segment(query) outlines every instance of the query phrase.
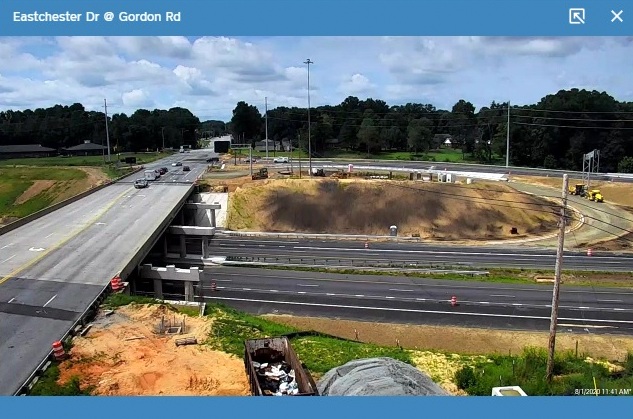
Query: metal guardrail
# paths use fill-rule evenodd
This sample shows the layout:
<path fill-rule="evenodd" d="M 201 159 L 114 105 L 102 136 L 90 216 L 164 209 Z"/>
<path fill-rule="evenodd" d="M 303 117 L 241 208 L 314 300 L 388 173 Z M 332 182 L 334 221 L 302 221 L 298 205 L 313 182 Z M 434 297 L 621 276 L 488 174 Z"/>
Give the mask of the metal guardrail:
<path fill-rule="evenodd" d="M 85 326 L 85 322 L 95 315 L 97 314 L 98 307 L 102 304 L 103 300 L 113 291 L 109 282 L 99 294 L 88 306 L 62 337 L 60 341 L 64 342 L 70 337 L 75 336 L 77 327 L 79 325 Z M 53 357 L 53 351 L 51 346 L 51 348 L 45 357 L 38 365 L 25 381 L 14 394 L 14 396 L 24 395 L 28 393 L 39 377 L 44 373 Z"/>
<path fill-rule="evenodd" d="M 305 238 L 338 240 L 344 239 L 349 240 L 365 241 L 374 240 L 411 241 L 418 242 L 424 240 L 419 237 L 408 237 L 381 235 L 357 235 L 335 234 L 303 233 L 281 233 L 259 232 L 247 232 L 223 230 L 216 230 L 216 235 L 219 236 L 246 237 L 265 237 L 297 239 Z"/>
<path fill-rule="evenodd" d="M 445 269 L 448 267 L 454 267 L 459 264 L 451 263 L 438 264 L 422 263 L 417 261 L 407 260 L 398 260 L 376 259 L 367 260 L 359 259 L 325 258 L 293 257 L 273 257 L 241 256 L 227 256 L 221 264 L 226 265 L 251 266 L 261 266 L 265 265 L 272 266 L 300 267 L 315 268 L 333 268 L 342 269 L 349 268 L 353 269 L 404 270 L 426 271 L 436 273 L 461 273 L 467 275 L 489 275 L 488 271 L 454 269 Z"/>

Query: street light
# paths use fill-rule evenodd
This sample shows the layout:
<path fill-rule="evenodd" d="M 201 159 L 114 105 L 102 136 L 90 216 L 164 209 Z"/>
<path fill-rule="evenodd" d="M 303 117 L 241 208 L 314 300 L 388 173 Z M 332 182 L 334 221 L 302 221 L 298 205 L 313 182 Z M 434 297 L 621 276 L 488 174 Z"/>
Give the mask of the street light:
<path fill-rule="evenodd" d="M 311 131 L 310 108 L 310 64 L 315 63 L 308 58 L 308 59 L 303 63 L 307 65 L 307 74 L 308 96 L 308 144 L 309 166 L 309 175 L 312 176 L 311 153 Z"/>

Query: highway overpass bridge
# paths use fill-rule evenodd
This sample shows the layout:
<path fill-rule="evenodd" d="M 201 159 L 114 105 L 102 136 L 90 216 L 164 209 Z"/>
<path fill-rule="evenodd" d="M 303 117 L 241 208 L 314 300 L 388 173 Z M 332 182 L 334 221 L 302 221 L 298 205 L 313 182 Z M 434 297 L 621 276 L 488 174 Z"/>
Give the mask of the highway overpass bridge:
<path fill-rule="evenodd" d="M 147 168 L 168 167 L 169 172 L 143 189 L 135 189 L 133 183 L 143 172 L 126 177 L 16 228 L 12 226 L 0 230 L 0 395 L 18 394 L 51 354 L 52 343 L 65 336 L 95 308 L 108 290 L 111 279 L 118 274 L 125 280 L 131 275 L 137 275 L 139 266 L 153 248 L 167 245 L 166 240 L 184 240 L 177 237 L 195 230 L 195 235 L 214 235 L 213 227 L 194 228 L 196 216 L 219 206 L 191 201 L 197 178 L 202 175 L 208 166 L 201 151 L 176 155 L 145 166 Z M 183 171 L 184 166 L 189 166 L 191 171 Z M 171 166 L 180 161 L 182 166 Z M 169 225 L 180 225 L 170 230 Z"/>

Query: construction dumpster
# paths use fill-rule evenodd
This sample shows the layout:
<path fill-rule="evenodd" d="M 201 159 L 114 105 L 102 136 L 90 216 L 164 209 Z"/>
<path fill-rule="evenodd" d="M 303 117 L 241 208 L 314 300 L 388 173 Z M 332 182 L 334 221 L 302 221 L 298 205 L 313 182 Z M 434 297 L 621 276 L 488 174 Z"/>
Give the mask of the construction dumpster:
<path fill-rule="evenodd" d="M 270 338 L 245 340 L 245 352 L 244 356 L 245 366 L 253 396 L 319 396 L 316 384 L 311 376 L 302 365 L 289 340 L 285 337 L 274 337 Z"/>

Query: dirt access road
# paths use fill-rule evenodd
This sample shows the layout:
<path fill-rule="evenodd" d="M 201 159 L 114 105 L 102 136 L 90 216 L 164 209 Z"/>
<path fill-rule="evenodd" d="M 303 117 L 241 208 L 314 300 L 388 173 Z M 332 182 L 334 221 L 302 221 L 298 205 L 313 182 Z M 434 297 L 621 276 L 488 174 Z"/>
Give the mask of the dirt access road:
<path fill-rule="evenodd" d="M 607 240 L 613 240 L 633 230 L 633 214 L 617 206 L 607 203 L 596 203 L 580 197 L 569 195 L 568 204 L 584 215 L 584 225 L 566 236 L 566 248 L 586 247 Z M 515 182 L 510 182 L 508 185 L 521 192 L 534 194 L 540 196 L 559 197 L 561 192 L 551 187 Z M 555 247 L 557 243 L 557 236 L 545 239 L 524 242 L 525 245 L 549 247 Z"/>

